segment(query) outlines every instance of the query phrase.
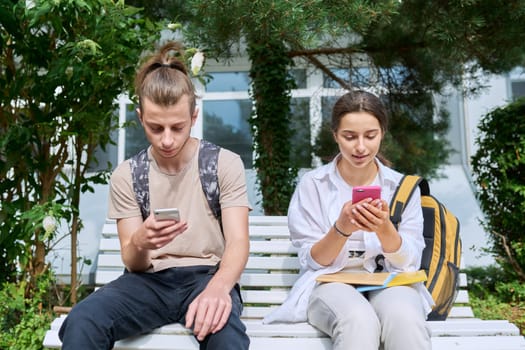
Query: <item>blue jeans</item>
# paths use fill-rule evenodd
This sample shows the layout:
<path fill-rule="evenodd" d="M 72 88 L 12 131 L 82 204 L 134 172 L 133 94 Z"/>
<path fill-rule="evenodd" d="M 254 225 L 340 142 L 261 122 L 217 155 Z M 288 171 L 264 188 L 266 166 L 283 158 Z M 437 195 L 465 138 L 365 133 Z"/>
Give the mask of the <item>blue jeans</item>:
<path fill-rule="evenodd" d="M 126 273 L 90 295 L 75 306 L 64 321 L 59 332 L 63 350 L 73 349 L 77 350 L 112 349 L 115 341 L 136 335 L 149 332 L 158 327 L 171 323 L 185 323 L 185 315 L 190 304 L 206 287 L 216 270 L 216 266 L 193 266 L 172 268 L 153 273 Z M 200 349 L 248 349 L 250 340 L 246 334 L 246 329 L 240 318 L 242 303 L 238 286 L 230 292 L 232 300 L 232 310 L 227 324 L 217 333 L 208 335 L 200 344 Z"/>

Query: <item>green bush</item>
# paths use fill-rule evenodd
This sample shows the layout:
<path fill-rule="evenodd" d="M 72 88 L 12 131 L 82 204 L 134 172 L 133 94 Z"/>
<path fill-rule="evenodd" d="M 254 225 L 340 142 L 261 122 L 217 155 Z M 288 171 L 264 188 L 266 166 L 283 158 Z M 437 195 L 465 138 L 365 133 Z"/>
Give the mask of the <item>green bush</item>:
<path fill-rule="evenodd" d="M 495 257 L 497 262 L 505 272 L 521 282 L 525 281 L 525 224 L 523 217 L 525 209 L 525 99 L 521 99 L 502 108 L 498 108 L 484 116 L 479 126 L 480 133 L 476 141 L 479 148 L 472 158 L 472 168 L 480 205 L 485 217 L 482 223 L 490 236 L 491 245 L 488 249 Z"/>
<path fill-rule="evenodd" d="M 0 292 L 0 349 L 21 350 L 38 350 L 43 349 L 43 340 L 53 318 L 53 314 L 51 310 L 50 290 L 52 285 L 53 277 L 49 274 L 44 274 L 39 277 L 35 294 L 27 296 L 27 282 L 17 283 L 7 282 L 2 285 Z"/>

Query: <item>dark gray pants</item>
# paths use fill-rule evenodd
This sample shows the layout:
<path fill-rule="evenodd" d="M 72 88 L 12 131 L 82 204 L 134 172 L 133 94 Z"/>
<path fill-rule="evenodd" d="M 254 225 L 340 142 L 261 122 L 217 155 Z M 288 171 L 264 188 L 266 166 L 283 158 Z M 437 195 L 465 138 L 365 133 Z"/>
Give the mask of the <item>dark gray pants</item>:
<path fill-rule="evenodd" d="M 158 327 L 171 323 L 185 323 L 185 315 L 189 305 L 205 288 L 216 270 L 214 266 L 194 266 L 168 269 L 154 273 L 125 273 L 117 279 L 104 286 L 83 300 L 74 307 L 65 320 L 59 332 L 63 350 L 73 349 L 77 350 L 112 349 L 115 341 L 139 334 L 146 333 Z M 246 334 L 246 329 L 240 318 L 242 306 L 238 285 L 230 293 L 232 300 L 232 309 L 229 320 L 221 331 L 207 336 L 200 344 L 200 349 L 236 349 L 243 350 L 249 348 L 249 339 Z"/>

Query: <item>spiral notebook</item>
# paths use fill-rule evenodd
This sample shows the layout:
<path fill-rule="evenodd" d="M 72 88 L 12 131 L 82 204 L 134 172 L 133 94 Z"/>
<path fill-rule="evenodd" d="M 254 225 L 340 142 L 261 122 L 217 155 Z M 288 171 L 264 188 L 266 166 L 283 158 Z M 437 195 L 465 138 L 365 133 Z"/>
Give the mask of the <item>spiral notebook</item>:
<path fill-rule="evenodd" d="M 410 272 L 381 272 L 377 273 L 361 272 L 336 272 L 338 273 L 320 275 L 317 279 L 318 282 L 340 282 L 355 285 L 357 290 L 362 292 L 390 287 L 394 286 L 407 285 L 419 282 L 424 282 L 428 279 L 426 273 L 423 269 L 418 271 Z"/>

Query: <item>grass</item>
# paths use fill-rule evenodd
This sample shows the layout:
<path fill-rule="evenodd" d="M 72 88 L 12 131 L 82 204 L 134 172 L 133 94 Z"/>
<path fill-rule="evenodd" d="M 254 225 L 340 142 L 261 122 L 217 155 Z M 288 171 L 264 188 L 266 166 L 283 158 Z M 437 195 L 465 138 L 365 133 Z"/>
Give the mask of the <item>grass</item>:
<path fill-rule="evenodd" d="M 487 297 L 482 299 L 476 296 L 469 296 L 470 300 L 470 304 L 476 317 L 483 319 L 504 319 L 516 325 L 520 330 L 520 334 L 525 336 L 525 302 L 517 303 L 510 303 L 499 300 L 497 295 L 490 295 Z"/>
<path fill-rule="evenodd" d="M 520 330 L 520 334 L 525 336 L 525 286 L 522 281 L 518 281 L 507 275 L 499 268 L 495 266 L 490 266 L 486 267 L 477 267 L 464 269 L 467 275 L 470 305 L 476 317 L 483 319 L 504 319 L 516 325 Z"/>

